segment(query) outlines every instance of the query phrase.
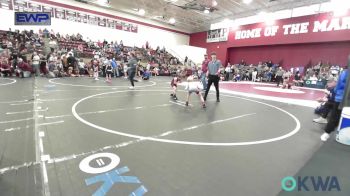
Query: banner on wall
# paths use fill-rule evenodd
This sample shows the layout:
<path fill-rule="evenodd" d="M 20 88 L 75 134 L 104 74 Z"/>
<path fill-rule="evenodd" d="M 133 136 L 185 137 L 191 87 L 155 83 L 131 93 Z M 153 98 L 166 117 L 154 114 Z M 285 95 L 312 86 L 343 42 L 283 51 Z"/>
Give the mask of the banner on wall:
<path fill-rule="evenodd" d="M 76 14 L 78 14 L 74 11 L 71 11 L 65 10 L 66 15 L 66 19 L 69 21 L 76 21 Z"/>
<path fill-rule="evenodd" d="M 28 4 L 28 11 L 33 12 L 41 12 L 42 10 L 42 6 L 39 4 L 34 3 L 30 2 Z"/>
<path fill-rule="evenodd" d="M 106 19 L 104 18 L 99 18 L 98 17 L 99 21 L 98 25 L 104 27 L 108 26 L 106 24 Z"/>
<path fill-rule="evenodd" d="M 75 10 L 68 9 L 61 7 L 42 4 L 26 0 L 13 0 L 14 7 L 12 7 L 12 0 L 0 0 L 0 9 L 6 9 L 10 10 L 14 9 L 16 12 L 49 12 L 52 17 L 58 19 L 65 20 L 82 23 L 87 23 L 91 25 L 94 25 L 109 28 L 125 31 L 129 32 L 138 33 L 138 25 L 132 24 L 122 21 L 116 20 L 112 17 L 111 18 L 98 15 L 94 15 L 87 13 L 83 12 L 79 12 Z"/>
<path fill-rule="evenodd" d="M 47 12 L 15 12 L 15 25 L 51 25 L 51 13 Z"/>
<path fill-rule="evenodd" d="M 124 23 L 122 23 L 122 30 L 126 31 L 130 31 L 130 24 Z"/>
<path fill-rule="evenodd" d="M 138 31 L 138 26 L 136 25 L 131 25 L 131 32 L 137 33 Z"/>
<path fill-rule="evenodd" d="M 116 29 L 121 30 L 123 30 L 123 27 L 122 22 L 118 21 L 116 21 Z"/>
<path fill-rule="evenodd" d="M 12 10 L 12 4 L 11 0 L 1 0 L 0 3 L 0 9 L 3 9 Z"/>
<path fill-rule="evenodd" d="M 78 13 L 77 14 L 77 18 L 76 22 L 85 23 L 87 23 L 88 19 L 87 20 L 88 16 L 86 14 Z"/>
<path fill-rule="evenodd" d="M 60 19 L 65 19 L 66 18 L 65 14 L 65 10 L 57 8 L 55 8 L 55 18 Z"/>
<path fill-rule="evenodd" d="M 116 28 L 115 21 L 113 20 L 107 19 L 107 26 L 108 28 L 115 29 Z"/>
<path fill-rule="evenodd" d="M 52 7 L 48 6 L 43 6 L 42 8 L 44 13 L 45 12 L 50 12 L 51 13 L 51 17 L 54 17 L 54 9 Z"/>
<path fill-rule="evenodd" d="M 28 3 L 24 1 L 14 0 L 14 10 L 18 12 L 20 11 L 24 12 L 22 11 L 28 11 Z"/>
<path fill-rule="evenodd" d="M 227 28 L 223 28 L 219 29 L 211 30 L 207 31 L 207 43 L 217 42 L 221 42 L 229 40 L 228 39 L 228 32 L 229 32 Z"/>
<path fill-rule="evenodd" d="M 350 30 L 350 16 L 345 16 L 347 17 L 324 19 L 322 20 L 308 21 L 297 23 L 293 23 L 280 25 L 264 26 L 248 29 L 238 30 L 235 32 L 234 39 L 237 40 L 252 39 L 256 38 L 273 37 L 279 35 L 283 36 L 294 35 L 310 34 L 322 32 L 342 31 L 346 30 Z"/>

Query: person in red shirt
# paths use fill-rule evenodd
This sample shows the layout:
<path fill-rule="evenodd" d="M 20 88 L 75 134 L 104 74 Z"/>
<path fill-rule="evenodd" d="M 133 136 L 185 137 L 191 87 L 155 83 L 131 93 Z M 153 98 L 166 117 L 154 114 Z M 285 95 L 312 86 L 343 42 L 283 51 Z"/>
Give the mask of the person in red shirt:
<path fill-rule="evenodd" d="M 202 64 L 200 78 L 201 81 L 203 86 L 203 91 L 205 91 L 207 87 L 206 74 L 208 69 L 208 65 L 210 61 L 207 54 L 205 54 L 204 57 L 205 58 Z"/>
<path fill-rule="evenodd" d="M 18 66 L 17 73 L 20 77 L 24 77 L 23 71 L 24 73 L 24 71 L 33 72 L 33 70 L 31 66 L 29 66 L 29 64 L 23 61 L 24 60 L 20 58 L 18 61 Z"/>
<path fill-rule="evenodd" d="M 178 83 L 181 83 L 181 79 L 177 76 L 175 76 L 171 81 L 172 94 L 171 92 L 170 96 L 175 100 L 176 100 L 178 99 L 176 95 L 177 87 Z"/>
<path fill-rule="evenodd" d="M 100 47 L 98 48 L 103 48 L 103 44 L 99 39 L 97 43 L 97 45 Z"/>

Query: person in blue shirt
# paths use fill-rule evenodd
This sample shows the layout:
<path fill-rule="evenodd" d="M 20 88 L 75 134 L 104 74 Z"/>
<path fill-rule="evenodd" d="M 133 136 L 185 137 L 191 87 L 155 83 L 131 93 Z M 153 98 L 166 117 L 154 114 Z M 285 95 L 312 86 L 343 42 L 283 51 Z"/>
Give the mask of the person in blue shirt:
<path fill-rule="evenodd" d="M 46 38 L 48 38 L 49 32 L 46 28 L 43 30 L 43 32 Z"/>
<path fill-rule="evenodd" d="M 111 64 L 113 69 L 113 73 L 114 77 L 119 77 L 119 72 L 118 65 L 114 57 L 111 61 Z"/>
<path fill-rule="evenodd" d="M 143 73 L 142 78 L 144 80 L 149 80 L 150 76 L 151 75 L 149 70 L 145 70 Z"/>
<path fill-rule="evenodd" d="M 208 82 L 204 97 L 204 101 L 206 101 L 211 85 L 214 84 L 216 90 L 216 94 L 217 102 L 220 102 L 219 93 L 219 84 L 220 76 L 219 78 L 220 73 L 221 61 L 217 59 L 216 53 L 212 51 L 211 55 L 212 59 L 211 60 L 208 64 L 208 68 L 207 72 Z"/>
<path fill-rule="evenodd" d="M 344 70 L 340 75 L 338 81 L 338 82 L 334 90 L 334 100 L 335 102 L 332 109 L 331 110 L 328 118 L 328 122 L 325 128 L 325 133 L 321 134 L 321 139 L 322 141 L 326 141 L 330 138 L 330 133 L 333 132 L 338 125 L 341 117 L 342 108 L 340 106 L 343 100 L 348 76 L 348 70 Z"/>
<path fill-rule="evenodd" d="M 321 105 L 315 109 L 315 113 L 320 115 L 320 117 L 316 119 L 313 119 L 313 123 L 314 122 L 322 124 L 326 124 L 328 123 L 327 119 L 328 115 L 334 104 L 335 100 L 335 92 L 334 90 L 337 83 L 337 81 L 332 81 L 327 84 L 327 90 L 325 93 L 325 97 L 322 98 L 317 101 L 321 102 Z"/>

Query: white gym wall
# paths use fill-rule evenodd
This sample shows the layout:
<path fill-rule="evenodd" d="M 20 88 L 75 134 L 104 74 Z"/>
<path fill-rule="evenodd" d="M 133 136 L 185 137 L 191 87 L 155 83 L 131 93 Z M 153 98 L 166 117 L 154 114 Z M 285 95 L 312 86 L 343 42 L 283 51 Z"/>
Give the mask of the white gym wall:
<path fill-rule="evenodd" d="M 49 31 L 52 29 L 56 32 L 60 32 L 62 34 L 74 34 L 79 33 L 83 35 L 84 39 L 89 38 L 94 41 L 106 39 L 108 41 L 119 41 L 123 39 L 124 45 L 141 47 L 143 44 L 144 46 L 147 40 L 154 49 L 158 46 L 162 47 L 165 46 L 165 48 L 180 45 L 189 45 L 189 35 L 182 34 L 164 30 L 153 27 L 146 26 L 138 24 L 138 33 L 127 32 L 125 31 L 92 25 L 65 20 L 53 18 L 52 17 L 51 26 L 46 26 Z M 0 16 L 2 20 L 0 27 L 1 30 L 7 30 L 10 28 L 13 30 L 17 29 L 20 30 L 33 30 L 37 32 L 41 27 L 42 30 L 45 26 L 14 26 L 14 10 L 9 10 L 1 9 Z M 97 8 L 84 4 L 84 8 L 97 11 L 102 11 L 101 8 Z M 104 13 L 106 13 L 115 15 L 115 12 L 104 10 Z"/>

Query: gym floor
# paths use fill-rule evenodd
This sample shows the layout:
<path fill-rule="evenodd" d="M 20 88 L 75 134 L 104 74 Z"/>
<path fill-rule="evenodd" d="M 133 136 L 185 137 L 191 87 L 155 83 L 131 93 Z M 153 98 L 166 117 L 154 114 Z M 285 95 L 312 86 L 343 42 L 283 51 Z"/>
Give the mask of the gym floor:
<path fill-rule="evenodd" d="M 288 92 L 276 92 L 276 87 L 269 85 L 222 83 L 221 102 L 216 103 L 214 90 L 208 95 L 207 108 L 201 108 L 199 98 L 193 93 L 189 108 L 184 105 L 186 94 L 183 86 L 179 86 L 178 95 L 179 100 L 175 101 L 170 98 L 170 77 L 157 77 L 150 80 L 137 82 L 135 90 L 128 90 L 129 82 L 122 78 L 114 79 L 111 84 L 105 83 L 103 79 L 96 81 L 86 77 L 51 79 L 42 78 L 16 79 L 0 78 L 0 196 L 45 195 L 55 196 L 110 195 L 216 195 L 262 196 L 285 195 L 349 195 L 350 157 L 350 148 L 331 140 L 325 143 L 321 142 L 319 137 L 322 133 L 322 125 L 312 123 L 314 116 L 312 107 L 316 104 L 312 99 L 323 94 L 319 90 L 300 89 L 306 98 L 294 94 L 287 96 Z M 281 190 L 281 180 L 287 176 L 337 176 L 341 187 L 341 192 L 294 191 L 286 192 Z"/>

